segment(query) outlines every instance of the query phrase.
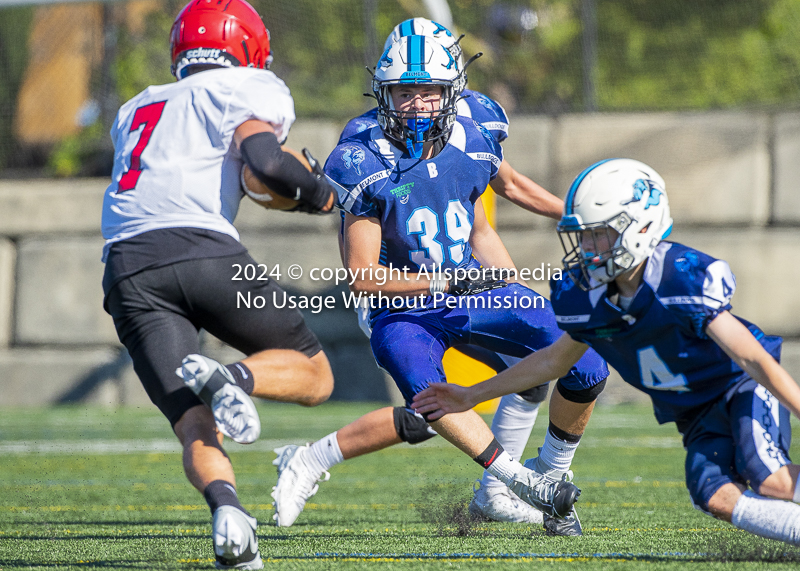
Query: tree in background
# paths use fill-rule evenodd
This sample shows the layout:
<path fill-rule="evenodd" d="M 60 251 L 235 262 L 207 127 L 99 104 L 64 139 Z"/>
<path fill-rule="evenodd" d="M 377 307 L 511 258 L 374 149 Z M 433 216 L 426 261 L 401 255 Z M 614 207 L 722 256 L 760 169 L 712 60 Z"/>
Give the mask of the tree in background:
<path fill-rule="evenodd" d="M 645 0 L 630 0 L 623 5 L 609 1 L 598 2 L 599 25 L 603 32 L 599 75 L 602 88 L 599 93 L 602 108 L 612 110 L 707 109 L 754 105 L 793 104 L 800 94 L 800 69 L 797 64 L 800 57 L 800 2 L 793 0 L 674 0 L 670 2 L 649 2 Z"/>
<path fill-rule="evenodd" d="M 11 164 L 16 147 L 13 129 L 13 123 L 16 106 L 16 101 L 28 59 L 28 38 L 34 9 L 27 8 L 12 8 L 3 10 L 0 19 L 0 171 Z"/>
<path fill-rule="evenodd" d="M 454 18 L 461 31 L 469 33 L 463 44 L 480 46 L 489 53 L 470 70 L 470 81 L 475 88 L 494 95 L 514 111 L 547 112 L 584 111 L 582 36 L 581 3 L 594 2 L 597 21 L 597 66 L 595 70 L 597 106 L 601 111 L 685 110 L 740 107 L 755 105 L 795 105 L 800 96 L 800 0 L 527 0 L 523 1 L 453 0 Z"/>
<path fill-rule="evenodd" d="M 583 84 L 584 71 L 582 7 L 593 2 L 597 18 L 594 108 L 605 112 L 724 109 L 758 106 L 796 107 L 800 96 L 800 0 L 449 0 L 457 32 L 467 34 L 462 43 L 467 57 L 481 50 L 485 55 L 469 68 L 470 86 L 499 100 L 512 113 L 560 113 L 590 110 Z M 273 35 L 274 71 L 289 84 L 295 99 L 298 117 L 345 121 L 375 104 L 361 94 L 370 91 L 370 76 L 363 67 L 376 65 L 386 35 L 402 19 L 425 14 L 421 0 L 252 0 Z M 49 168 L 60 175 L 96 174 L 108 146 L 109 101 L 123 102 L 149 85 L 174 81 L 169 72 L 168 32 L 184 0 L 106 3 L 104 10 L 117 16 L 106 19 L 106 52 L 91 79 L 92 98 L 102 111 L 79 132 L 51 148 Z M 34 8 L 3 8 L 0 17 L 0 168 L 20 155 L 12 130 L 15 104 L 28 55 L 27 45 Z M 80 26 L 82 22 L 64 22 L 64 26 Z M 42 111 L 57 115 L 58 108 Z"/>

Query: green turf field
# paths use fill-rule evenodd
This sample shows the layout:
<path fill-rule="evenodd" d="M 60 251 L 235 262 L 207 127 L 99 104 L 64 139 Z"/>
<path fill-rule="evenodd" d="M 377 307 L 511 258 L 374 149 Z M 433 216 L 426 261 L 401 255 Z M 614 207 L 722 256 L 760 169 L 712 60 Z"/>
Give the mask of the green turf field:
<path fill-rule="evenodd" d="M 673 425 L 658 427 L 648 406 L 598 407 L 573 464 L 583 494 L 578 505 L 585 533 L 583 538 L 549 538 L 536 527 L 516 524 L 471 524 L 465 515 L 473 481 L 482 475 L 479 467 L 438 438 L 416 447 L 404 445 L 338 465 L 292 528 L 271 527 L 271 488 L 275 482 L 272 447 L 317 439 L 373 408 L 368 404 L 330 403 L 314 409 L 272 404 L 260 406 L 263 439 L 251 446 L 229 445 L 243 505 L 259 520 L 260 549 L 268 569 L 466 569 L 544 566 L 549 569 L 615 568 L 726 569 L 757 569 L 796 568 L 800 563 L 800 550 L 753 537 L 693 510 L 683 484 L 683 450 Z M 181 470 L 179 448 L 166 422 L 154 408 L 114 410 L 78 407 L 50 409 L 0 409 L 0 569 L 211 569 L 210 514 L 201 496 L 189 486 Z M 525 456 L 534 456 L 547 424 L 544 410 Z"/>

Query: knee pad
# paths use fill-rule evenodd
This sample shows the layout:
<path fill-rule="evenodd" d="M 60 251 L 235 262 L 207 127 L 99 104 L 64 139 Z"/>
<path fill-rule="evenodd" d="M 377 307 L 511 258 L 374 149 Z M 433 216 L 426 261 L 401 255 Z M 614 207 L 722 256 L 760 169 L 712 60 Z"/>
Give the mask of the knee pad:
<path fill-rule="evenodd" d="M 547 397 L 549 387 L 549 383 L 546 383 L 518 393 L 516 393 L 526 401 L 530 403 L 535 404 L 543 402 Z"/>
<path fill-rule="evenodd" d="M 592 402 L 601 394 L 606 384 L 606 378 L 592 387 L 577 389 L 578 390 L 567 388 L 559 378 L 556 387 L 563 398 L 568 401 L 580 404 L 584 404 Z"/>
<path fill-rule="evenodd" d="M 393 410 L 394 423 L 396 431 L 401 440 L 410 444 L 415 444 L 423 442 L 435 436 L 436 432 L 427 424 L 423 418 L 417 415 L 408 409 L 403 407 L 395 407 Z"/>

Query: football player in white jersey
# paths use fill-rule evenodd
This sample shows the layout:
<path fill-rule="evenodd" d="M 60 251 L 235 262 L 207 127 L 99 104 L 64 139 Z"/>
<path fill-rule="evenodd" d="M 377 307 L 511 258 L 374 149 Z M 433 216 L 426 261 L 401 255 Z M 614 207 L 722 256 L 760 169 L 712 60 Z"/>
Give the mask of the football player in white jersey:
<path fill-rule="evenodd" d="M 383 407 L 371 412 L 308 446 L 289 445 L 276 449 L 279 480 L 273 492 L 276 522 L 281 526 L 291 526 L 301 512 L 305 503 L 318 489 L 317 481 L 329 479 L 328 470 L 338 463 L 403 442 L 416 444 L 434 437 L 435 433 L 421 417 L 405 407 Z M 602 386 L 588 392 L 568 391 L 559 386 L 559 390 L 553 391 L 550 402 L 548 431 L 543 448 L 545 457 L 558 456 L 565 467 L 570 463 Z M 541 385 L 532 390 L 504 396 L 493 418 L 491 430 L 505 449 L 517 460 L 521 458 L 542 402 L 547 396 L 549 385 Z M 511 493 L 503 483 L 486 471 L 476 487 L 468 511 L 475 518 L 492 521 L 538 524 L 543 523 L 543 514 Z M 533 213 L 559 220 L 564 202 L 515 169 L 504 159 L 490 187 L 501 196 Z M 500 143 L 507 138 L 508 120 L 501 106 L 481 93 L 465 89 L 455 108 L 459 115 L 469 117 L 482 125 Z M 411 35 L 420 35 L 433 39 L 450 52 L 460 68 L 465 69 L 459 38 L 441 24 L 421 17 L 404 20 L 387 37 L 383 50 L 388 50 L 394 42 Z M 518 358 L 486 351 L 474 346 L 462 345 L 458 349 L 499 372 L 517 362 Z M 576 515 L 566 519 L 544 518 L 546 530 L 553 535 L 580 535 L 582 531 Z M 340 141 L 379 124 L 375 108 L 349 122 L 340 137 Z M 359 310 L 359 326 L 370 336 L 367 307 Z M 339 232 L 340 248 L 343 261 L 343 232 Z M 458 78 L 466 87 L 466 71 Z"/>
<path fill-rule="evenodd" d="M 102 226 L 106 244 L 103 250 L 105 307 L 112 316 L 119 337 L 132 357 L 134 368 L 148 394 L 170 422 L 183 447 L 183 467 L 190 482 L 204 495 L 213 515 L 213 546 L 218 568 L 262 569 L 256 534 L 256 520 L 245 511 L 237 497 L 232 466 L 221 444 L 223 434 L 242 444 L 254 441 L 260 433 L 260 421 L 249 395 L 311 406 L 326 401 L 333 387 L 332 371 L 319 343 L 297 310 L 237 307 L 237 299 L 261 296 L 268 299 L 281 290 L 270 280 L 240 280 L 242 267 L 258 266 L 239 242 L 233 223 L 242 195 L 239 178 L 243 162 L 275 192 L 299 200 L 297 210 L 314 213 L 331 211 L 336 196 L 319 169 L 312 173 L 280 146 L 295 119 L 293 101 L 286 85 L 267 68 L 272 60 L 267 29 L 257 12 L 244 0 L 193 0 L 177 17 L 171 31 L 172 70 L 179 82 L 148 88 L 121 107 L 111 132 L 115 148 L 113 176 L 104 198 Z M 249 356 L 226 367 L 199 354 L 198 332 L 201 328 Z"/>

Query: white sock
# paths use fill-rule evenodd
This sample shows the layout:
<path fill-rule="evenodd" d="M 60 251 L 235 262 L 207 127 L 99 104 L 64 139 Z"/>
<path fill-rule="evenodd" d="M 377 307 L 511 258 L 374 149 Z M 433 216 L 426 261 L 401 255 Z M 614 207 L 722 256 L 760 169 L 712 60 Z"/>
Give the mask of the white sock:
<path fill-rule="evenodd" d="M 334 466 L 344 461 L 342 453 L 338 443 L 337 432 L 334 432 L 311 444 L 305 455 L 305 460 L 309 467 L 320 475 Z"/>
<path fill-rule="evenodd" d="M 520 461 L 531 432 L 538 415 L 540 403 L 530 403 L 517 394 L 503 396 L 494 415 L 491 429 L 497 440 L 508 454 L 516 461 Z M 481 487 L 503 486 L 505 485 L 486 470 L 481 481 Z"/>
<path fill-rule="evenodd" d="M 555 436 L 548 430 L 545 437 L 544 443 L 539 453 L 539 459 L 548 466 L 556 470 L 565 472 L 569 470 L 579 443 L 571 443 L 560 439 Z"/>
<path fill-rule="evenodd" d="M 737 502 L 734 508 L 731 522 L 734 526 L 759 536 L 785 542 L 800 547 L 800 506 L 787 501 L 763 497 L 747 489 Z"/>
<path fill-rule="evenodd" d="M 522 466 L 520 462 L 514 459 L 505 451 L 503 451 L 486 470 L 502 482 L 507 485 L 522 468 Z"/>

